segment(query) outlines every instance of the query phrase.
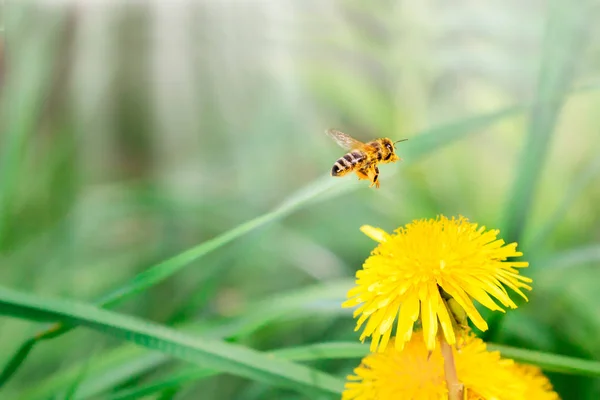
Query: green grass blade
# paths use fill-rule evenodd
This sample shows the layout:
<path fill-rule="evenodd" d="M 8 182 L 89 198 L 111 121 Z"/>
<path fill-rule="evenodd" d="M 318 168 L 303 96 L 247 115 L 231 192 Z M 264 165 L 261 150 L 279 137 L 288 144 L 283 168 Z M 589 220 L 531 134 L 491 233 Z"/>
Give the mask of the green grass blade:
<path fill-rule="evenodd" d="M 596 361 L 586 360 L 565 356 L 530 350 L 501 345 L 491 344 L 487 347 L 491 350 L 498 350 L 506 358 L 511 358 L 520 363 L 536 365 L 542 369 L 549 372 L 556 372 L 566 374 L 596 377 L 600 377 L 600 362 Z"/>
<path fill-rule="evenodd" d="M 26 43 L 13 32 L 11 21 L 7 21 L 6 31 L 2 32 L 5 41 L 12 45 L 5 47 L 6 53 L 5 58 L 7 75 L 3 81 L 2 95 L 0 113 L 0 129 L 2 133 L 0 137 L 0 248 L 4 246 L 8 227 L 10 211 L 18 182 L 23 154 L 27 141 L 40 119 L 47 94 L 53 82 L 51 78 L 55 68 L 53 65 L 57 57 L 56 49 L 63 32 L 61 30 L 62 20 L 66 16 L 48 15 L 55 20 L 47 35 L 43 36 L 39 42 Z M 20 6 L 10 5 L 11 11 L 18 15 Z"/>
<path fill-rule="evenodd" d="M 568 250 L 563 252 L 559 252 L 546 257 L 536 262 L 540 267 L 545 269 L 562 268 L 568 268 L 581 265 L 588 263 L 596 263 L 600 262 L 600 245 L 591 245 L 583 247 Z"/>
<path fill-rule="evenodd" d="M 549 17 L 545 30 L 545 41 L 540 64 L 541 66 L 534 103 L 530 111 L 528 133 L 516 173 L 516 177 L 505 212 L 505 221 L 502 231 L 507 241 L 519 241 L 526 226 L 536 190 L 541 174 L 556 122 L 572 79 L 574 66 L 578 59 L 578 53 L 584 40 L 580 27 L 585 14 L 585 7 L 572 7 L 571 3 L 564 0 L 554 0 L 549 8 Z"/>
<path fill-rule="evenodd" d="M 104 352 L 90 362 L 90 366 L 88 370 L 88 376 L 79 388 L 78 393 L 79 397 L 96 396 L 112 388 L 117 387 L 133 378 L 137 377 L 163 366 L 171 359 L 164 353 L 152 352 L 133 344 L 127 343 L 113 350 Z M 65 370 L 61 370 L 22 393 L 20 399 L 23 400 L 46 399 L 63 392 L 68 389 L 68 384 L 76 378 L 84 363 L 80 362 Z"/>
<path fill-rule="evenodd" d="M 152 267 L 136 276 L 128 283 L 103 297 L 96 303 L 100 306 L 110 306 L 128 297 L 145 290 L 163 281 L 191 263 L 238 238 L 267 224 L 277 220 L 289 214 L 327 190 L 332 186 L 331 179 L 320 179 L 303 190 L 298 192 L 288 200 L 272 211 L 255 218 L 240 225 L 218 236 Z"/>
<path fill-rule="evenodd" d="M 336 342 L 337 343 L 323 343 L 276 350 L 269 353 L 274 357 L 290 361 L 305 361 L 360 358 L 368 353 L 368 345 L 361 344 Z M 126 400 L 135 399 L 152 394 L 159 393 L 167 389 L 177 388 L 196 381 L 217 375 L 220 372 L 206 368 L 184 367 L 178 369 L 163 379 L 144 386 L 131 389 L 123 390 L 111 396 L 110 400 Z"/>
<path fill-rule="evenodd" d="M 249 304 L 240 311 L 238 316 L 199 323 L 186 323 L 176 328 L 190 334 L 219 339 L 231 339 L 251 334 L 268 324 L 292 314 L 296 318 L 307 318 L 322 312 L 331 314 L 332 310 L 314 307 L 325 302 L 332 301 L 339 305 L 353 284 L 353 279 L 343 279 L 341 280 L 320 284 L 283 293 Z M 118 348 L 107 351 L 95 356 L 88 369 L 88 377 L 77 392 L 82 396 L 95 396 L 136 377 L 165 365 L 171 359 L 164 354 L 147 351 L 131 344 L 124 344 Z M 65 390 L 76 377 L 83 366 L 82 362 L 58 372 L 24 393 L 21 400 L 41 400 Z M 335 311 L 341 314 L 349 312 L 339 307 Z"/>
<path fill-rule="evenodd" d="M 504 358 L 510 358 L 520 363 L 536 365 L 546 371 L 557 372 L 574 375 L 582 375 L 596 377 L 600 377 L 600 361 L 586 360 L 544 352 L 518 348 L 490 343 L 487 350 L 494 351 L 499 351 Z M 346 342 L 332 342 L 285 349 L 276 351 L 277 356 L 290 360 L 299 361 L 310 361 L 324 359 L 334 359 L 361 358 L 368 353 L 368 346 L 360 343 Z"/>
<path fill-rule="evenodd" d="M 548 20 L 545 27 L 544 40 L 535 99 L 530 111 L 528 131 L 526 142 L 521 152 L 520 161 L 516 171 L 516 175 L 507 205 L 501 231 L 506 242 L 519 242 L 526 227 L 536 191 L 555 126 L 573 77 L 573 73 L 582 45 L 585 41 L 583 36 L 584 30 L 580 28 L 586 15 L 585 7 L 572 7 L 571 3 L 565 0 L 553 0 L 549 8 Z M 487 341 L 493 340 L 499 332 L 504 314 L 493 313 L 488 320 L 489 329 L 481 336 Z"/>
<path fill-rule="evenodd" d="M 34 337 L 27 340 L 22 344 L 13 356 L 7 363 L 0 375 L 0 387 L 14 374 L 23 361 L 27 356 L 37 342 L 37 338 Z"/>
<path fill-rule="evenodd" d="M 77 398 L 77 392 L 88 371 L 87 370 L 90 363 L 86 363 L 79 373 L 70 385 L 66 393 L 63 398 L 66 400 L 72 400 Z"/>
<path fill-rule="evenodd" d="M 536 249 L 543 245 L 544 242 L 562 219 L 573 203 L 577 200 L 580 195 L 594 180 L 600 173 L 600 157 L 594 157 L 591 161 L 583 170 L 583 171 L 575 176 L 573 181 L 565 191 L 564 197 L 555 211 L 539 229 L 534 235 L 532 240 L 527 244 L 527 248 Z"/>
<path fill-rule="evenodd" d="M 212 239 L 160 263 L 137 275 L 125 285 L 101 298 L 96 304 L 105 307 L 113 305 L 119 301 L 155 285 L 172 275 L 191 263 L 238 238 L 268 223 L 283 217 L 340 182 L 329 179 L 320 179 L 299 191 L 274 210 L 244 223 Z M 13 375 L 32 349 L 36 342 L 57 337 L 73 329 L 73 327 L 61 324 L 55 324 L 48 329 L 39 333 L 22 344 L 15 354 L 8 362 L 0 375 L 0 388 Z"/>
<path fill-rule="evenodd" d="M 60 323 L 56 323 L 49 328 L 28 339 L 23 343 L 19 347 L 13 356 L 8 361 L 0 374 L 0 388 L 13 376 L 34 347 L 38 342 L 59 336 L 67 332 L 73 328 Z"/>
<path fill-rule="evenodd" d="M 341 393 L 343 381 L 327 374 L 300 365 L 270 357 L 260 352 L 241 346 L 207 338 L 193 336 L 156 324 L 89 305 L 84 303 L 39 297 L 0 287 L 0 313 L 20 318 L 39 320 L 58 320 L 65 323 L 84 326 L 113 337 L 132 342 L 152 350 L 156 350 L 178 359 L 204 367 L 209 367 L 220 371 L 263 382 L 275 386 L 292 388 L 304 392 L 337 394 Z"/>
<path fill-rule="evenodd" d="M 101 298 L 96 304 L 100 306 L 109 306 L 123 300 L 127 297 L 153 286 L 176 273 L 184 267 L 217 249 L 242 236 L 269 223 L 284 217 L 312 201 L 319 199 L 323 200 L 333 198 L 325 195 L 335 188 L 342 188 L 334 192 L 336 196 L 348 191 L 367 187 L 363 185 L 350 185 L 350 182 L 326 176 L 308 185 L 291 196 L 273 211 L 253 219 L 213 239 L 203 243 L 161 263 L 152 267 L 133 278 L 130 282 Z M 426 131 L 406 143 L 407 156 L 405 163 L 412 162 L 443 146 L 448 145 L 468 135 L 479 131 L 523 109 L 518 107 L 509 107 L 496 112 L 482 115 Z M 55 325 L 49 329 L 41 332 L 33 338 L 28 339 L 16 352 L 0 375 L 0 387 L 14 374 L 32 349 L 33 345 L 28 344 L 30 340 L 38 341 L 57 337 L 69 331 L 74 327 Z"/>
<path fill-rule="evenodd" d="M 328 342 L 294 347 L 277 350 L 274 355 L 288 360 L 301 361 L 329 360 L 334 359 L 363 358 L 369 351 L 369 345 L 360 343 L 350 342 Z"/>
<path fill-rule="evenodd" d="M 171 374 L 165 379 L 154 382 L 150 384 L 121 391 L 109 396 L 109 400 L 123 400 L 138 399 L 172 389 L 177 388 L 202 379 L 214 376 L 219 373 L 217 371 L 205 368 L 200 368 L 186 367 L 177 370 L 176 372 Z M 79 399 L 84 399 L 87 397 L 83 397 Z"/>
<path fill-rule="evenodd" d="M 412 162 L 452 143 L 466 137 L 468 133 L 479 132 L 488 127 L 493 123 L 518 114 L 524 112 L 525 108 L 521 106 L 509 107 L 493 112 L 475 116 L 439 127 L 434 128 L 421 134 L 415 138 L 409 139 L 406 143 L 402 143 L 402 157 L 406 158 L 406 162 Z"/>

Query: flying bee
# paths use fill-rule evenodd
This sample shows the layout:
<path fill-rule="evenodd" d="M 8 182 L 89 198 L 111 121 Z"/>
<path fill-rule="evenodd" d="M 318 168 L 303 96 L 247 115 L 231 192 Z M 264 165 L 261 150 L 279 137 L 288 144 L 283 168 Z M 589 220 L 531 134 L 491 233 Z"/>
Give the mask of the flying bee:
<path fill-rule="evenodd" d="M 325 132 L 331 137 L 343 148 L 350 151 L 338 159 L 333 166 L 330 174 L 335 177 L 343 176 L 353 171 L 357 174 L 359 180 L 363 179 L 371 181 L 370 187 L 374 186 L 379 189 L 380 185 L 378 178 L 379 174 L 378 163 L 390 163 L 402 160 L 395 153 L 395 144 L 408 139 L 404 139 L 394 142 L 387 138 L 381 138 L 365 143 L 355 139 L 344 133 L 334 129 L 330 129 Z"/>

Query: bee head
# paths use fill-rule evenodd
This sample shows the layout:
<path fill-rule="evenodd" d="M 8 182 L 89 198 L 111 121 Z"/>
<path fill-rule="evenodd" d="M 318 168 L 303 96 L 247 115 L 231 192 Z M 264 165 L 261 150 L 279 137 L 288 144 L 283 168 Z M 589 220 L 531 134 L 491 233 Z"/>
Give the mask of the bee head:
<path fill-rule="evenodd" d="M 394 162 L 399 160 L 399 158 L 395 153 L 395 149 L 394 142 L 387 138 L 385 138 L 381 141 L 384 149 L 384 155 L 383 160 L 386 162 Z"/>

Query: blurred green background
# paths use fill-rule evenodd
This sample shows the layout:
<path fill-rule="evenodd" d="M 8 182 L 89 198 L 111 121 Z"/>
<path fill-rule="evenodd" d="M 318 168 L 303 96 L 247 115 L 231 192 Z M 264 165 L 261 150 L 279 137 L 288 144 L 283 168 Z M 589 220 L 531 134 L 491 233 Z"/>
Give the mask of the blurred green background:
<path fill-rule="evenodd" d="M 2 8 L 0 180 L 0 285 L 35 294 L 92 302 L 154 265 L 291 201 L 291 207 L 262 226 L 194 261 L 169 278 L 119 304 L 117 311 L 178 328 L 231 321 L 218 336 L 261 350 L 359 338 L 349 311 L 339 307 L 353 276 L 375 244 L 358 230 L 364 223 L 391 230 L 414 219 L 460 214 L 490 228 L 499 228 L 503 239 L 517 242 L 532 266 L 523 273 L 535 279 L 529 302 L 494 323 L 486 338 L 492 342 L 600 361 L 600 113 L 600 5 L 591 1 L 392 1 L 177 1 L 81 2 L 7 1 Z M 86 329 L 79 329 L 36 346 L 18 371 L 0 389 L 1 399 L 123 398 L 123 393 L 187 372 L 187 365 Z M 353 176 L 337 179 L 327 176 L 332 164 L 344 152 L 323 133 L 332 126 L 365 141 L 376 137 L 409 138 L 398 150 L 403 162 L 382 167 L 380 191 Z M 144 397 L 188 399 L 299 399 L 312 397 L 225 374 L 189 379 Z M 0 318 L 0 363 L 5 364 L 24 341 L 48 325 L 4 317 Z M 548 375 L 564 399 L 599 399 L 600 379 L 552 373 Z M 343 378 L 359 363 L 357 359 L 312 362 L 313 367 Z M 236 323 L 254 315 L 254 323 Z"/>

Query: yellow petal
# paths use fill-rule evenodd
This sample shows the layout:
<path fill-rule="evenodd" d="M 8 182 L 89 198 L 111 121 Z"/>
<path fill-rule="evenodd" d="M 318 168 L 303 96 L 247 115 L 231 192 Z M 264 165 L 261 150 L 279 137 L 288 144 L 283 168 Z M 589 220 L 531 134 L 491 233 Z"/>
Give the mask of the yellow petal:
<path fill-rule="evenodd" d="M 442 287 L 449 295 L 453 297 L 456 302 L 462 307 L 475 326 L 482 331 L 486 331 L 488 328 L 486 321 L 482 318 L 479 312 L 478 312 L 469 296 L 464 292 L 462 288 L 458 288 L 450 282 L 444 282 Z"/>
<path fill-rule="evenodd" d="M 383 230 L 382 229 L 373 227 L 369 225 L 363 225 L 360 229 L 363 233 L 375 241 L 379 242 L 380 243 L 386 242 L 390 237 L 390 235 Z"/>
<path fill-rule="evenodd" d="M 453 345 L 456 343 L 456 339 L 452 322 L 449 315 L 447 307 L 445 302 L 441 301 L 441 303 L 438 309 L 438 317 L 442 331 L 445 337 L 448 344 Z"/>
<path fill-rule="evenodd" d="M 464 280 L 461 285 L 468 294 L 484 306 L 493 311 L 501 311 L 502 309 L 492 300 L 488 294 L 482 287 L 483 286 L 479 280 L 472 284 L 469 280 Z M 513 304 L 508 296 L 501 294 L 503 295 L 498 299 L 506 306 Z"/>
<path fill-rule="evenodd" d="M 421 319 L 425 343 L 428 350 L 433 350 L 435 347 L 436 337 L 438 325 L 437 317 L 438 303 L 438 298 L 440 301 L 439 292 L 434 288 L 428 288 L 424 286 L 423 291 L 420 295 L 421 313 Z"/>
<path fill-rule="evenodd" d="M 401 306 L 397 324 L 396 335 L 399 337 L 396 341 L 396 349 L 401 348 L 404 344 L 401 342 L 410 340 L 414 324 L 418 317 L 419 313 L 419 301 L 417 296 L 414 294 L 406 298 Z"/>

